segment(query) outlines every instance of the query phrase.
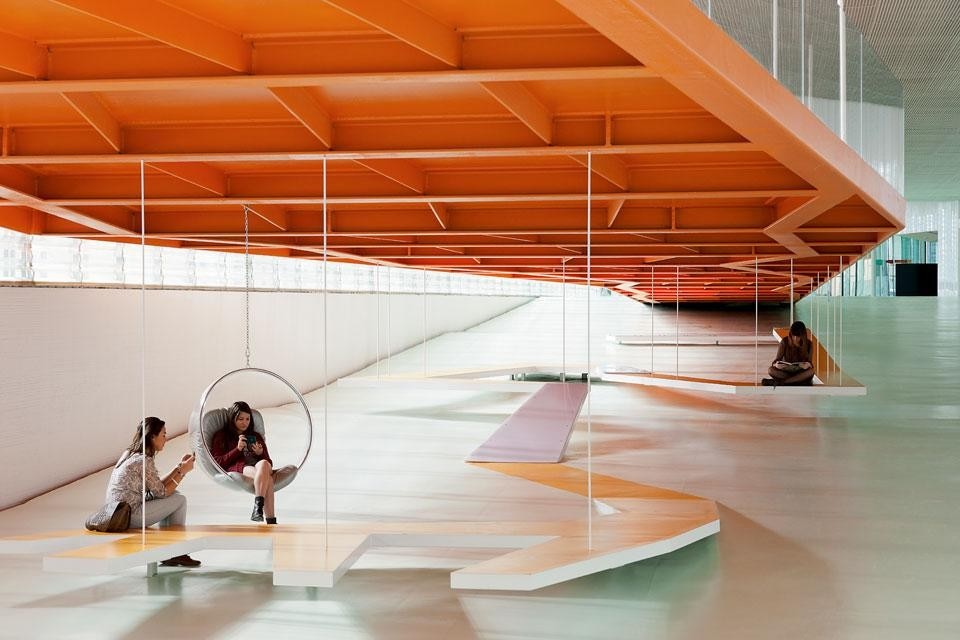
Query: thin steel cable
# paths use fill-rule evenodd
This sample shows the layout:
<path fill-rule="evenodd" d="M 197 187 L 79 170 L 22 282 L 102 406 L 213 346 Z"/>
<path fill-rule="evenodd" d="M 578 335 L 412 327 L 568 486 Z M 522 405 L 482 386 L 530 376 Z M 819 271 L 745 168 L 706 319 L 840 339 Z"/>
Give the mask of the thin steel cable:
<path fill-rule="evenodd" d="M 146 426 L 145 422 L 146 414 L 146 325 L 145 292 L 146 265 L 145 250 L 145 165 L 141 160 L 140 165 L 140 187 L 141 197 L 140 210 L 141 218 L 140 222 L 141 226 L 140 240 L 141 244 L 141 275 L 140 298 L 141 316 L 140 320 L 141 358 L 141 449 L 144 458 L 142 465 L 141 518 L 141 545 L 145 546 L 145 534 L 146 472 Z"/>
<path fill-rule="evenodd" d="M 387 267 L 387 287 L 386 333 L 386 373 L 389 377 L 391 369 L 391 319 L 392 297 L 392 278 L 391 267 Z"/>
<path fill-rule="evenodd" d="M 778 1 L 774 0 L 771 5 L 771 32 L 772 36 L 771 49 L 771 71 L 774 79 L 779 79 L 779 63 L 778 59 L 779 49 L 779 28 Z"/>
<path fill-rule="evenodd" d="M 592 169 L 592 153 L 587 152 L 587 199 L 586 203 L 587 251 L 587 362 L 586 370 L 587 378 L 587 479 L 588 499 L 587 503 L 588 513 L 588 549 L 592 549 L 592 521 L 593 503 L 592 480 L 592 411 L 591 394 L 592 386 L 590 373 L 591 369 L 591 292 L 592 260 L 591 241 Z"/>
<path fill-rule="evenodd" d="M 243 206 L 244 218 L 244 257 L 245 279 L 244 304 L 245 316 L 245 367 L 250 368 L 251 353 L 250 348 L 250 288 L 251 280 L 249 246 L 249 207 Z"/>
<path fill-rule="evenodd" d="M 813 297 L 815 305 L 815 321 L 818 346 L 816 357 L 816 366 L 819 373 L 820 357 L 820 352 L 822 349 L 822 337 L 820 333 L 820 317 L 821 305 L 818 299 L 822 293 L 820 289 L 820 280 L 821 274 L 817 271 L 816 282 L 816 288 Z"/>
<path fill-rule="evenodd" d="M 380 288 L 379 277 L 381 265 L 375 265 L 376 310 L 376 332 L 377 376 L 379 382 L 381 375 L 381 357 L 380 334 L 381 330 L 380 311 Z"/>
<path fill-rule="evenodd" d="M 863 155 L 863 77 L 863 32 L 860 35 L 860 149 L 859 149 L 861 158 Z"/>
<path fill-rule="evenodd" d="M 654 271 L 655 267 L 651 266 L 650 279 L 650 373 L 654 373 L 654 289 L 655 285 L 654 280 Z"/>
<path fill-rule="evenodd" d="M 837 0 L 838 34 L 839 96 L 839 119 L 840 137 L 842 141 L 848 142 L 847 129 L 847 68 L 846 17 L 843 6 L 843 0 Z"/>
<path fill-rule="evenodd" d="M 806 96 L 805 56 L 804 54 L 805 38 L 805 11 L 804 0 L 800 0 L 800 79 L 801 85 L 800 90 L 801 102 L 807 105 Z"/>
<path fill-rule="evenodd" d="M 328 371 L 328 337 L 327 333 L 328 323 L 328 284 L 327 280 L 328 270 L 328 217 L 327 194 L 327 158 L 324 156 L 322 164 L 322 177 L 323 249 L 323 350 L 324 412 L 323 416 L 324 466 L 324 534 L 325 554 L 328 548 L 329 538 L 328 520 L 329 508 L 329 457 L 328 434 L 328 390 L 329 386 Z"/>
<path fill-rule="evenodd" d="M 423 377 L 427 378 L 428 364 L 427 339 L 427 275 L 426 268 L 422 268 L 422 310 L 423 314 L 422 331 L 423 367 Z"/>
<path fill-rule="evenodd" d="M 794 262 L 791 257 L 790 264 L 790 324 L 792 325 L 794 321 Z"/>
<path fill-rule="evenodd" d="M 836 285 L 836 275 L 835 273 L 830 282 L 830 306 L 832 318 L 832 322 L 830 330 L 830 347 L 832 352 L 836 353 L 836 337 L 837 315 L 837 308 L 835 291 Z M 831 357 L 831 373 L 835 373 L 836 369 L 836 360 Z"/>
<path fill-rule="evenodd" d="M 754 249 L 755 255 L 755 386 L 759 385 L 759 327 L 758 312 L 759 308 L 758 287 L 758 278 L 759 274 L 758 269 L 758 254 L 756 254 L 756 249 Z"/>
<path fill-rule="evenodd" d="M 562 294 L 562 311 L 561 315 L 562 319 L 562 329 L 561 333 L 562 337 L 562 343 L 561 347 L 562 357 L 562 364 L 561 381 L 566 382 L 566 326 L 565 322 L 566 318 L 565 310 L 566 304 L 566 278 L 565 269 L 566 263 L 565 259 L 562 263 L 562 286 L 561 290 Z"/>
<path fill-rule="evenodd" d="M 841 255 L 840 260 L 840 297 L 838 302 L 839 310 L 838 344 L 837 359 L 837 367 L 840 378 L 839 385 L 843 386 L 842 364 L 843 344 L 843 298 L 844 294 L 843 269 L 843 258 Z"/>

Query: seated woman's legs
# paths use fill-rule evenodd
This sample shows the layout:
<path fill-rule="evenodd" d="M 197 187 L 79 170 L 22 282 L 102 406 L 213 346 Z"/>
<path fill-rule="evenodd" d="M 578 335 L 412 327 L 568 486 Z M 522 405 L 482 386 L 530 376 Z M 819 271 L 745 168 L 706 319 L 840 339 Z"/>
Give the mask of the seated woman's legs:
<path fill-rule="evenodd" d="M 770 366 L 768 370 L 768 375 L 779 383 L 781 383 L 791 376 L 791 374 L 779 369 L 774 366 Z"/>
<path fill-rule="evenodd" d="M 794 374 L 789 375 L 789 377 L 783 379 L 781 383 L 787 385 L 794 385 L 803 384 L 814 377 L 815 373 L 813 367 L 803 370 Z"/>
<path fill-rule="evenodd" d="M 185 524 L 186 510 L 186 498 L 177 491 L 166 497 L 147 501 L 145 515 L 141 518 L 140 504 L 133 505 L 130 523 L 130 528 L 141 528 L 145 522 L 146 526 L 151 526 L 158 523 L 163 527 L 172 526 L 181 526 Z"/>
<path fill-rule="evenodd" d="M 806 384 L 814 377 L 815 372 L 812 367 L 798 372 L 792 373 L 781 370 L 771 365 L 768 371 L 769 376 L 774 380 L 776 385 L 799 385 Z"/>
<path fill-rule="evenodd" d="M 263 494 L 265 499 L 264 512 L 268 520 L 275 518 L 275 492 L 272 466 L 267 461 L 260 461 L 264 465 L 265 485 L 265 493 Z"/>
<path fill-rule="evenodd" d="M 274 518 L 274 486 L 272 474 L 272 467 L 268 461 L 262 460 L 257 463 L 255 467 L 246 466 L 242 473 L 253 480 L 254 490 L 256 496 L 253 520 L 260 521 L 265 513 L 268 518 Z"/>
<path fill-rule="evenodd" d="M 185 525 L 186 511 L 186 497 L 177 492 L 173 492 L 172 494 L 163 498 L 146 501 L 145 517 L 141 520 L 140 505 L 131 513 L 130 529 L 140 528 L 145 520 L 147 526 L 159 523 L 161 527 L 180 526 Z M 192 567 L 199 567 L 201 562 L 185 554 L 170 558 L 161 562 L 161 566 Z"/>

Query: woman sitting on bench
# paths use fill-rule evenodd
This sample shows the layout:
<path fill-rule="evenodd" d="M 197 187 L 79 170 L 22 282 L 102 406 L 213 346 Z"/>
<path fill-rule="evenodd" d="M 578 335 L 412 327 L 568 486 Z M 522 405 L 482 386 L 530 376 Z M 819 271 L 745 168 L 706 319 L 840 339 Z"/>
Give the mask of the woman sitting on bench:
<path fill-rule="evenodd" d="M 811 385 L 815 374 L 812 363 L 812 342 L 808 337 L 807 330 L 803 322 L 797 321 L 791 325 L 788 335 L 781 340 L 776 356 L 768 371 L 771 378 L 765 378 L 761 381 L 764 386 L 795 385 Z"/>
<path fill-rule="evenodd" d="M 131 443 L 120 457 L 111 474 L 106 494 L 106 501 L 123 501 L 131 506 L 130 529 L 158 524 L 162 527 L 184 525 L 186 516 L 186 498 L 175 490 L 194 465 L 194 454 L 185 454 L 174 469 L 161 478 L 154 464 L 155 454 L 163 450 L 167 440 L 165 422 L 158 417 L 147 417 L 138 427 Z M 196 567 L 202 564 L 188 555 L 181 555 L 160 562 L 162 566 Z M 145 511 L 142 489 L 146 484 Z"/>

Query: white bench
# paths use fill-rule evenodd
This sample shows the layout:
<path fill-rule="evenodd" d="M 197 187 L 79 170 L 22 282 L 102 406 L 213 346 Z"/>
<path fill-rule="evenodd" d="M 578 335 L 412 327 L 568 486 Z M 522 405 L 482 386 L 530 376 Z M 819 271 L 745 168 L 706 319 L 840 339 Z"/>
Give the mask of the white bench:
<path fill-rule="evenodd" d="M 864 396 L 867 392 L 867 388 L 855 379 L 843 373 L 813 334 L 810 335 L 813 345 L 815 377 L 812 385 L 794 385 L 762 386 L 758 382 L 730 381 L 665 374 L 607 369 L 602 372 L 600 377 L 602 381 L 661 387 L 692 391 L 701 391 L 737 395 L 764 396 L 768 395 L 809 396 Z M 775 328 L 772 335 L 778 341 L 788 333 L 788 328 Z"/>

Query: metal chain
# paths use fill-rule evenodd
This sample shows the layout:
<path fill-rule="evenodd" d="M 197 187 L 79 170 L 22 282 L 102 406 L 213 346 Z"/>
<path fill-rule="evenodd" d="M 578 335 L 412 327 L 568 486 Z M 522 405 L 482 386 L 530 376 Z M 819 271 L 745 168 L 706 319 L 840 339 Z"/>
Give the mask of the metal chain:
<path fill-rule="evenodd" d="M 250 368 L 250 282 L 251 278 L 250 269 L 249 240 L 249 211 L 248 207 L 244 206 L 244 238 L 245 296 L 244 300 L 245 310 L 245 367 Z"/>

